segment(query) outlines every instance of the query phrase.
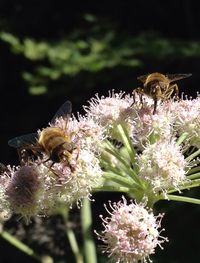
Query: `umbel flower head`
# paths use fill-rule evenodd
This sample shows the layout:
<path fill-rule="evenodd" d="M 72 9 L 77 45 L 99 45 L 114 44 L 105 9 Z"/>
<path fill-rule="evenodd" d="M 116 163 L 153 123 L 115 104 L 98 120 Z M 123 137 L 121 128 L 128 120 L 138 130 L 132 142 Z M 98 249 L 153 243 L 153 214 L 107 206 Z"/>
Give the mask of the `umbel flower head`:
<path fill-rule="evenodd" d="M 172 113 L 173 112 L 168 111 L 160 104 L 156 112 L 156 114 L 152 114 L 152 109 L 148 104 L 144 104 L 143 107 L 137 110 L 137 115 L 135 119 L 133 124 L 134 126 L 132 137 L 134 144 L 138 147 L 143 150 L 145 145 L 149 142 L 148 141 L 161 139 L 159 140 L 165 140 L 172 136 L 173 131 L 173 127 L 172 125 L 174 121 L 174 117 Z M 144 95 L 145 99 L 148 99 L 145 97 Z"/>
<path fill-rule="evenodd" d="M 171 107 L 172 114 L 173 114 L 175 119 L 175 123 L 174 127 L 178 134 L 180 135 L 185 132 L 188 134 L 188 141 L 189 145 L 200 148 L 200 96 L 199 96 L 195 99 L 189 99 L 181 100 L 172 104 Z"/>
<path fill-rule="evenodd" d="M 75 169 L 72 173 L 68 168 L 68 167 L 61 163 L 55 165 L 58 172 L 59 170 L 60 176 L 54 179 L 56 180 L 55 187 L 58 193 L 59 198 L 62 203 L 68 205 L 66 206 L 72 207 L 73 203 L 79 203 L 84 198 L 89 198 L 91 194 L 92 188 L 98 187 L 102 185 L 102 171 L 99 164 L 99 160 L 92 151 L 86 148 L 82 148 L 79 152 L 77 161 L 75 165 Z"/>
<path fill-rule="evenodd" d="M 27 166 L 22 166 L 22 167 L 15 171 L 6 190 L 7 195 L 11 205 L 16 212 L 17 213 L 30 215 L 29 214 L 35 213 L 33 211 L 36 209 L 37 205 L 36 205 L 39 194 L 41 187 L 41 183 L 39 179 L 38 172 L 35 167 Z"/>
<path fill-rule="evenodd" d="M 95 122 L 99 123 L 102 127 L 106 128 L 105 130 L 111 137 L 115 137 L 116 136 L 115 131 L 115 127 L 119 124 L 124 124 L 127 128 L 129 131 L 131 127 L 130 122 L 130 118 L 132 114 L 134 114 L 135 110 L 131 107 L 130 107 L 133 102 L 133 99 L 129 96 L 131 95 L 125 95 L 125 92 L 115 93 L 113 89 L 112 91 L 109 92 L 109 96 L 107 97 L 103 97 L 105 96 L 100 97 L 97 95 L 89 101 L 89 106 L 85 106 L 84 108 L 88 117 L 94 119 Z"/>
<path fill-rule="evenodd" d="M 20 215 L 28 220 L 33 216 L 44 213 L 51 209 L 54 203 L 53 192 L 49 192 L 50 184 L 49 176 L 48 174 L 48 170 L 45 166 L 41 165 L 35 166 L 37 165 L 23 165 L 25 166 L 14 168 L 7 177 L 7 181 L 5 189 L 5 193 L 6 199 L 9 204 L 11 210 L 15 213 Z"/>
<path fill-rule="evenodd" d="M 75 203 L 79 203 L 83 198 L 89 198 L 91 194 L 92 188 L 102 186 L 102 171 L 100 165 L 99 155 L 98 150 L 99 152 L 98 146 L 103 139 L 102 127 L 97 124 L 90 118 L 85 118 L 79 115 L 79 120 L 73 118 L 68 121 L 66 129 L 67 129 L 66 133 L 73 134 L 72 139 L 74 146 L 69 162 L 70 162 L 70 167 L 67 162 L 63 162 L 55 163 L 52 167 L 59 176 L 55 177 L 54 180 L 55 190 L 58 194 L 58 199 L 65 204 L 70 207 Z M 62 118 L 56 120 L 56 127 L 63 127 L 63 122 Z"/>
<path fill-rule="evenodd" d="M 167 189 L 172 188 L 179 189 L 179 186 L 188 180 L 185 174 L 185 169 L 188 164 L 184 158 L 184 155 L 182 154 L 180 146 L 176 144 L 175 140 L 171 139 L 172 140 L 164 140 L 166 141 L 159 140 L 152 144 L 147 145 L 142 153 L 138 157 L 139 176 L 145 180 L 152 188 L 155 193 L 161 191 L 165 192 Z"/>
<path fill-rule="evenodd" d="M 54 163 L 49 157 L 46 152 L 41 150 L 40 156 L 35 160 L 28 158 L 27 163 L 22 166 L 14 167 L 2 173 L 0 179 L 0 193 L 1 199 L 0 212 L 7 208 L 13 212 L 27 219 L 37 215 L 44 215 L 52 213 L 55 207 L 61 205 L 61 204 L 71 208 L 74 203 L 78 203 L 84 198 L 89 198 L 93 187 L 98 187 L 102 185 L 102 171 L 99 163 L 97 141 L 100 143 L 103 138 L 102 127 L 95 123 L 91 119 L 80 117 L 79 121 L 74 118 L 69 120 L 66 128 L 66 121 L 62 118 L 56 119 L 54 126 L 51 124 L 49 125 L 62 129 L 66 129 L 66 136 L 71 136 L 71 142 L 74 146 L 72 150 L 67 157 L 59 162 Z M 39 137 L 41 132 L 39 130 Z"/>
<path fill-rule="evenodd" d="M 167 238 L 161 236 L 160 234 L 163 230 L 158 230 L 161 226 L 161 220 L 163 215 L 154 216 L 153 212 L 150 210 L 148 211 L 144 206 L 144 204 L 137 204 L 131 201 L 132 202 L 128 205 L 126 200 L 123 196 L 123 201 L 119 201 L 118 203 L 113 203 L 109 202 L 109 211 L 105 205 L 106 209 L 110 215 L 110 217 L 102 218 L 104 229 L 102 234 L 97 234 L 99 239 L 104 241 L 103 252 L 109 254 L 109 257 L 113 258 L 115 262 L 120 263 L 124 262 L 129 263 L 145 262 L 150 261 L 149 256 L 155 253 L 155 249 L 158 245 L 162 248 L 161 244 L 165 241 L 167 241 Z"/>

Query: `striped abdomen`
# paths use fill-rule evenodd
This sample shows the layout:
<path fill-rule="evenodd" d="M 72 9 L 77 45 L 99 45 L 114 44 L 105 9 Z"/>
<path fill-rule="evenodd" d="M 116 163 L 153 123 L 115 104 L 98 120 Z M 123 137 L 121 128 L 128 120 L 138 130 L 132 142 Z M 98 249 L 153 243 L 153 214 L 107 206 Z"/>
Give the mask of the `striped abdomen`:
<path fill-rule="evenodd" d="M 54 128 L 49 127 L 44 129 L 43 129 L 39 137 L 38 143 L 43 149 L 43 150 L 49 157 L 53 162 L 59 162 L 63 159 L 65 154 L 64 151 L 69 151 L 71 148 L 71 144 L 69 138 L 66 137 L 66 135 L 62 129 L 54 127 Z"/>

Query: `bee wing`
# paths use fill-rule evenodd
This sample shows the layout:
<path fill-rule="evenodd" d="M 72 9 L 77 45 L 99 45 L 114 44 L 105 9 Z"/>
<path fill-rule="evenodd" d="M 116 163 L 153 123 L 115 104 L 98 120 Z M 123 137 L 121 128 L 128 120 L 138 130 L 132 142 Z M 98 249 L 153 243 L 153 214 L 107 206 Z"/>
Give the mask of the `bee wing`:
<path fill-rule="evenodd" d="M 190 77 L 191 76 L 193 75 L 190 73 L 187 74 L 167 74 L 166 76 L 169 80 L 171 82 L 186 78 Z"/>
<path fill-rule="evenodd" d="M 52 124 L 55 124 L 56 118 L 62 117 L 67 122 L 70 116 L 71 116 L 72 110 L 72 103 L 70 101 L 66 101 L 65 103 L 61 105 L 61 106 L 55 114 L 51 121 Z"/>
<path fill-rule="evenodd" d="M 136 78 L 139 80 L 144 83 L 145 83 L 146 80 L 149 75 L 150 74 L 145 74 L 147 75 L 142 75 Z"/>
<path fill-rule="evenodd" d="M 31 134 L 27 134 L 13 138 L 8 141 L 8 145 L 15 148 L 22 148 L 27 146 L 28 145 L 35 144 L 37 142 L 38 134 L 39 133 L 29 133 Z"/>

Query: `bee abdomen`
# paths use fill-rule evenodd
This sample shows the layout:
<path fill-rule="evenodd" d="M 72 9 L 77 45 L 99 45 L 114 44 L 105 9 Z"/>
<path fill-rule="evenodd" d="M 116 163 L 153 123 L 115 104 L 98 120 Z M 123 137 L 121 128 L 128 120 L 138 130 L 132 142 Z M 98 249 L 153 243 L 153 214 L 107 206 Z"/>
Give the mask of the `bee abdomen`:
<path fill-rule="evenodd" d="M 66 139 L 63 131 L 57 128 L 45 128 L 41 133 L 38 142 L 43 148 L 45 152 L 49 155 L 52 151 L 52 150 L 58 146 L 63 144 L 64 142 L 65 144 Z"/>

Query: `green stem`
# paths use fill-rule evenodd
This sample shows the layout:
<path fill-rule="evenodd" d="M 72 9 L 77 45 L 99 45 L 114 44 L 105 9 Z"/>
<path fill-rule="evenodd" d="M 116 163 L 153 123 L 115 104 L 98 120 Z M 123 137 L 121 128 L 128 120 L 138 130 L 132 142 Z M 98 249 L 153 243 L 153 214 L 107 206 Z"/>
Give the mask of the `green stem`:
<path fill-rule="evenodd" d="M 141 180 L 140 180 L 138 175 L 135 170 L 134 170 L 130 168 L 129 167 L 128 174 L 138 185 L 142 186 L 143 184 Z"/>
<path fill-rule="evenodd" d="M 133 146 L 130 138 L 126 129 L 121 125 L 117 125 L 117 128 L 121 136 L 122 141 L 124 145 L 127 149 L 131 162 L 134 163 L 135 161 L 135 150 Z"/>
<path fill-rule="evenodd" d="M 200 185 L 200 179 L 195 179 L 197 180 L 192 180 L 187 182 L 183 185 L 179 187 L 179 190 L 183 190 L 187 189 L 188 190 L 192 188 L 199 187 Z M 169 190 L 168 193 L 178 192 L 177 191 L 177 189 L 171 189 L 173 190 Z"/>
<path fill-rule="evenodd" d="M 188 173 L 185 175 L 189 176 L 187 175 L 193 174 L 200 171 L 200 166 L 197 166 L 192 168 L 187 172 Z"/>
<path fill-rule="evenodd" d="M 102 186 L 104 187 L 94 188 L 93 187 L 93 192 L 118 192 L 127 193 L 131 190 L 130 189 L 129 187 L 113 186 Z"/>
<path fill-rule="evenodd" d="M 88 199 L 84 199 L 83 201 L 83 205 L 81 209 L 81 218 L 83 235 L 84 247 L 84 251 L 86 262 L 87 263 L 97 263 L 96 250 L 95 244 L 93 240 L 92 233 L 92 220 L 91 205 L 89 200 Z"/>
<path fill-rule="evenodd" d="M 190 161 L 199 155 L 200 155 L 200 149 L 199 149 L 192 154 L 188 156 L 185 160 L 189 162 Z"/>
<path fill-rule="evenodd" d="M 129 178 L 126 178 L 120 175 L 110 172 L 104 172 L 103 175 L 104 178 L 108 180 L 112 180 L 118 183 L 123 186 L 128 187 L 133 187 L 131 186 L 135 185 L 135 183 L 132 179 L 128 177 Z"/>
<path fill-rule="evenodd" d="M 179 145 L 187 138 L 188 134 L 187 132 L 184 132 L 178 139 L 176 143 L 178 145 Z"/>
<path fill-rule="evenodd" d="M 125 171 L 125 173 L 131 177 L 138 185 L 141 185 L 141 181 L 139 179 L 137 175 L 137 172 L 131 168 L 131 163 L 123 158 L 122 157 L 117 149 L 108 141 L 106 143 L 106 147 L 103 149 L 106 151 L 110 154 L 114 156 L 120 163 L 122 166 L 123 164 L 123 169 L 119 170 L 120 172 Z M 118 171 L 117 173 L 119 173 Z"/>
<path fill-rule="evenodd" d="M 195 179 L 199 179 L 200 177 L 200 171 L 199 173 L 195 173 L 188 176 L 186 177 L 191 180 Z"/>
<path fill-rule="evenodd" d="M 33 251 L 35 250 L 33 250 L 29 247 L 23 243 L 13 236 L 6 231 L 5 232 L 4 230 L 0 232 L 0 236 L 11 244 L 17 248 L 21 251 L 29 256 L 30 256 L 35 259 L 39 262 L 42 262 L 42 258 Z"/>
<path fill-rule="evenodd" d="M 200 199 L 197 199 L 183 196 L 169 195 L 167 195 L 167 198 L 170 200 L 182 202 L 184 202 L 196 204 L 200 204 Z"/>
<path fill-rule="evenodd" d="M 115 173 L 119 173 L 120 169 L 117 167 L 113 166 L 110 162 L 103 160 L 102 156 L 101 158 L 102 158 L 100 163 L 103 168 L 104 166 L 105 170 L 113 171 L 111 172 Z"/>
<path fill-rule="evenodd" d="M 76 238 L 74 232 L 71 228 L 67 227 L 66 232 L 70 245 L 76 261 L 76 263 L 84 263 L 83 258 L 80 252 Z"/>
<path fill-rule="evenodd" d="M 135 181 L 139 184 L 141 185 L 141 183 L 136 173 L 132 168 L 131 170 L 130 163 L 126 163 L 128 162 L 126 161 L 120 156 L 119 152 L 117 152 L 114 148 L 114 150 L 107 148 L 105 150 L 117 158 L 120 163 L 124 166 L 124 169 L 121 170 L 124 171 L 124 170 L 128 172 L 125 172 Z"/>
<path fill-rule="evenodd" d="M 71 225 L 70 227 L 70 222 L 68 222 L 69 212 L 69 210 L 61 208 L 59 211 L 59 212 L 62 216 L 64 222 L 66 226 L 66 234 L 71 248 L 75 258 L 76 262 L 77 263 L 84 263 L 82 254 L 81 254 L 76 237 L 73 230 L 72 229 Z"/>
<path fill-rule="evenodd" d="M 118 160 L 125 168 L 129 168 L 130 166 L 131 165 L 127 163 L 119 154 L 119 152 L 117 152 L 114 148 L 114 150 L 109 148 L 105 148 L 106 151 L 115 157 L 117 158 L 115 159 L 119 159 Z"/>

